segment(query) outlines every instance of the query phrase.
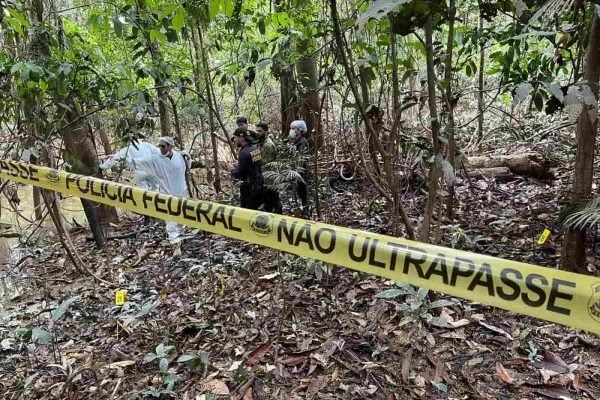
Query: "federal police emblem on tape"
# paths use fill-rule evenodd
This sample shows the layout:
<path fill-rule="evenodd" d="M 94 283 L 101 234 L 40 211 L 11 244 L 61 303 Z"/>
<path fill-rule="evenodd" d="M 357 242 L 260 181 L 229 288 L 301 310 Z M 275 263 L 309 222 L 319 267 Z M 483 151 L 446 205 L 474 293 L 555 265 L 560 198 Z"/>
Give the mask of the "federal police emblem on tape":
<path fill-rule="evenodd" d="M 595 320 L 600 323 L 600 282 L 597 282 L 592 285 L 592 295 L 588 303 L 588 311 L 591 316 Z"/>
<path fill-rule="evenodd" d="M 60 179 L 60 177 L 57 171 L 53 170 L 49 170 L 45 175 L 49 182 L 54 183 L 58 183 Z"/>
<path fill-rule="evenodd" d="M 250 224 L 250 228 L 259 236 L 265 237 L 270 235 L 272 232 L 272 223 L 273 219 L 270 215 L 261 213 L 259 214 L 255 214 L 251 219 Z"/>

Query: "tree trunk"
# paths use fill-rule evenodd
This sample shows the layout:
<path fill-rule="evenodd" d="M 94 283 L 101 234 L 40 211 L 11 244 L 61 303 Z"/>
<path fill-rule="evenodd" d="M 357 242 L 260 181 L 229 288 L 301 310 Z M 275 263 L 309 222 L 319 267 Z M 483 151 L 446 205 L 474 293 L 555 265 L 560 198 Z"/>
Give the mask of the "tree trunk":
<path fill-rule="evenodd" d="M 298 51 L 300 56 L 296 64 L 296 69 L 298 78 L 301 85 L 301 91 L 302 101 L 300 109 L 301 114 L 304 118 L 307 125 L 309 135 L 309 139 L 315 148 L 320 148 L 322 145 L 322 135 L 320 131 L 320 126 L 317 121 L 320 107 L 319 94 L 319 87 L 316 57 L 311 48 L 311 39 L 306 40 L 300 40 L 298 46 Z"/>
<path fill-rule="evenodd" d="M 446 130 L 448 141 L 448 154 L 447 159 L 456 174 L 456 167 L 455 163 L 456 149 L 454 112 L 452 87 L 453 71 L 453 64 L 454 34 L 454 30 L 456 11 L 456 0 L 450 0 L 448 14 L 449 21 L 448 26 L 448 38 L 445 62 L 445 77 L 446 93 L 447 121 Z M 455 191 L 455 187 L 453 182 L 448 188 L 448 195 L 446 201 L 446 215 L 451 221 L 453 218 Z"/>
<path fill-rule="evenodd" d="M 106 131 L 103 127 L 101 123 L 98 123 L 97 127 L 96 128 L 98 132 L 98 134 L 106 156 L 112 154 L 112 149 L 111 145 L 110 140 Z"/>
<path fill-rule="evenodd" d="M 41 221 L 43 217 L 42 206 L 41 189 L 38 187 L 33 186 L 32 189 L 34 212 L 35 220 L 37 221 Z"/>
<path fill-rule="evenodd" d="M 484 85 L 485 53 L 485 42 L 482 40 L 483 36 L 484 20 L 482 16 L 481 3 L 480 0 L 479 5 L 480 14 L 479 15 L 479 27 L 478 31 L 479 45 L 479 57 L 478 80 L 478 93 L 477 97 L 478 105 L 478 115 L 477 119 L 478 127 L 477 129 L 478 139 L 481 140 L 483 136 L 484 114 Z"/>
<path fill-rule="evenodd" d="M 215 135 L 216 127 L 212 105 L 215 104 L 213 100 L 214 99 L 211 82 L 209 68 L 203 34 L 203 29 L 198 23 L 197 28 L 200 55 L 202 63 L 206 87 L 207 101 L 209 105 L 208 110 L 208 116 L 210 129 L 210 133 L 215 173 L 213 185 L 216 192 L 219 193 L 221 190 L 221 185 L 220 172 L 218 160 L 218 143 Z"/>
<path fill-rule="evenodd" d="M 598 15 L 594 12 L 584 69 L 584 79 L 596 98 L 596 103 L 591 107 L 585 106 L 577 121 L 577 145 L 573 186 L 571 204 L 580 204 L 590 199 L 592 188 L 594 164 L 594 154 L 598 125 L 597 117 L 598 111 L 598 87 L 600 80 L 600 23 Z M 561 262 L 561 269 L 587 274 L 585 245 L 586 229 L 576 231 L 569 231 L 564 235 Z"/>
<path fill-rule="evenodd" d="M 160 71 L 155 71 L 155 84 L 158 100 L 159 119 L 161 131 L 161 136 L 171 136 L 170 124 L 168 108 L 168 102 L 169 90 L 166 86 Z M 147 38 L 147 47 L 150 53 L 153 65 L 158 65 L 161 61 L 161 55 L 157 42 L 151 42 L 149 38 Z M 142 10 L 147 10 L 146 0 L 136 0 L 138 7 Z"/>
<path fill-rule="evenodd" d="M 179 117 L 177 109 L 177 105 L 173 97 L 169 95 L 168 94 L 168 98 L 170 102 L 173 113 L 175 128 L 176 136 L 179 142 L 181 149 L 184 149 L 184 144 L 183 137 L 180 124 Z"/>
<path fill-rule="evenodd" d="M 285 137 L 290 129 L 290 124 L 297 118 L 299 111 L 299 106 L 296 94 L 293 74 L 291 69 L 289 66 L 285 66 L 281 56 L 277 56 L 276 59 L 277 67 L 279 70 L 280 92 L 281 130 L 282 137 Z"/>
<path fill-rule="evenodd" d="M 437 110 L 436 97 L 436 82 L 434 61 L 433 36 L 433 29 L 432 16 L 430 15 L 427 19 L 425 27 L 426 47 L 427 73 L 428 101 L 430 114 L 432 137 L 432 143 L 436 160 L 434 162 L 430 171 L 429 182 L 429 189 L 427 201 L 419 239 L 423 242 L 429 242 L 429 237 L 432 218 L 441 176 L 441 168 L 438 166 L 437 159 L 442 156 L 441 145 L 439 140 L 440 126 Z"/>
<path fill-rule="evenodd" d="M 87 123 L 79 114 L 75 109 L 76 105 L 72 102 L 63 101 L 66 104 L 70 103 L 70 110 L 66 110 L 64 119 L 67 124 L 71 124 L 63 132 L 63 138 L 66 151 L 64 159 L 71 164 L 73 173 L 102 178 L 101 172 L 97 167 L 99 163 L 97 153 L 91 132 Z M 91 230 L 97 245 L 100 248 L 104 245 L 105 241 L 101 225 L 106 229 L 110 221 L 117 221 L 117 215 L 114 207 L 98 204 L 85 199 L 80 199 Z"/>

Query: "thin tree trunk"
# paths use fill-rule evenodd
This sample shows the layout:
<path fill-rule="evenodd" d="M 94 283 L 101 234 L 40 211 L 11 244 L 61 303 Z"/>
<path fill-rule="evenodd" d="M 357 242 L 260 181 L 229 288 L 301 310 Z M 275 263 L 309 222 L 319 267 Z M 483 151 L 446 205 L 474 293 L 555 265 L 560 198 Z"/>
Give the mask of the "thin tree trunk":
<path fill-rule="evenodd" d="M 281 98 L 280 102 L 281 122 L 281 135 L 285 137 L 290 129 L 291 122 L 296 119 L 299 111 L 299 107 L 294 88 L 295 88 L 294 79 L 291 69 L 287 66 L 284 66 L 281 56 L 276 56 L 276 62 L 280 71 L 279 79 L 280 83 L 280 94 Z"/>
<path fill-rule="evenodd" d="M 168 96 L 169 90 L 164 81 L 160 73 L 156 73 L 154 78 L 158 101 L 159 118 L 161 131 L 161 136 L 171 136 L 170 124 L 168 108 Z M 161 55 L 157 42 L 151 42 L 149 38 L 147 38 L 147 46 L 150 53 L 153 64 L 158 65 L 161 60 Z M 140 10 L 147 10 L 148 8 L 145 0 L 135 0 Z"/>
<path fill-rule="evenodd" d="M 301 114 L 303 115 L 307 124 L 309 134 L 309 138 L 316 149 L 322 147 L 322 135 L 319 131 L 318 116 L 320 103 L 319 100 L 319 89 L 316 57 L 312 52 L 310 40 L 299 40 L 298 51 L 300 56 L 296 64 L 296 69 L 298 78 L 301 84 L 302 92 Z"/>
<path fill-rule="evenodd" d="M 40 222 L 43 217 L 42 208 L 41 189 L 38 187 L 33 186 L 32 189 L 32 193 L 34 210 L 35 220 Z"/>
<path fill-rule="evenodd" d="M 200 51 L 200 53 L 203 69 L 206 87 L 207 101 L 209 103 L 208 116 L 211 135 L 211 141 L 215 173 L 213 185 L 218 194 L 221 190 L 220 169 L 218 155 L 218 146 L 217 139 L 214 133 L 216 132 L 216 127 L 214 119 L 214 114 L 212 110 L 212 105 L 215 104 L 213 100 L 213 95 L 209 69 L 203 35 L 203 29 L 198 23 L 197 29 Z"/>
<path fill-rule="evenodd" d="M 168 95 L 168 99 L 170 102 L 173 113 L 175 128 L 176 136 L 182 149 L 183 149 L 184 144 L 183 137 L 181 129 L 177 107 L 176 103 L 174 99 L 171 95 Z"/>
<path fill-rule="evenodd" d="M 439 142 L 440 125 L 438 117 L 436 99 L 436 82 L 434 61 L 433 36 L 433 29 L 432 16 L 430 15 L 427 19 L 425 27 L 426 47 L 427 71 L 428 101 L 430 114 L 432 137 L 432 141 L 435 157 L 434 162 L 430 171 L 429 188 L 428 196 L 420 234 L 419 240 L 423 242 L 429 242 L 430 227 L 440 181 L 441 173 L 440 167 L 438 166 L 437 159 L 442 155 L 440 141 Z"/>
<path fill-rule="evenodd" d="M 594 164 L 594 155 L 598 126 L 597 116 L 598 112 L 598 86 L 600 82 L 600 23 L 598 15 L 594 12 L 584 68 L 584 79 L 596 98 L 596 102 L 592 108 L 585 106 L 577 121 L 577 146 L 575 162 L 573 188 L 571 198 L 572 204 L 580 204 L 590 199 L 592 191 Z M 567 231 L 564 237 L 562 249 L 561 268 L 567 270 L 582 273 L 587 273 L 586 262 L 586 229 L 575 231 Z"/>
<path fill-rule="evenodd" d="M 484 89 L 485 89 L 484 85 L 485 53 L 485 44 L 482 39 L 483 35 L 484 21 L 482 14 L 481 1 L 479 1 L 479 21 L 478 34 L 480 47 L 479 48 L 479 57 L 478 80 L 478 93 L 477 97 L 478 105 L 478 115 L 477 120 L 478 126 L 477 130 L 478 140 L 481 140 L 483 136 L 484 122 Z"/>
<path fill-rule="evenodd" d="M 448 114 L 447 119 L 446 131 L 448 138 L 448 155 L 447 159 L 455 173 L 456 169 L 455 163 L 456 149 L 454 111 L 452 87 L 453 71 L 453 66 L 454 30 L 456 11 L 456 0 L 450 0 L 448 14 L 449 19 L 448 28 L 448 38 L 445 62 L 445 77 L 444 77 L 446 88 L 446 105 Z M 446 201 L 446 215 L 451 221 L 454 216 L 454 211 L 455 189 L 454 182 L 448 188 L 448 195 Z M 440 202 L 440 223 L 442 212 Z"/>

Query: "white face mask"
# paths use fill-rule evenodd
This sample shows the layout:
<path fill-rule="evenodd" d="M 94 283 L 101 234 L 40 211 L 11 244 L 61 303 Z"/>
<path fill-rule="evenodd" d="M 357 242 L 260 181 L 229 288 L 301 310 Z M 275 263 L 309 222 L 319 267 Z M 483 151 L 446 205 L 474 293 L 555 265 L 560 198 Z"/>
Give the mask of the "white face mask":
<path fill-rule="evenodd" d="M 289 137 L 293 139 L 297 137 L 295 136 L 297 135 L 295 130 L 293 129 L 292 128 L 289 132 Z"/>

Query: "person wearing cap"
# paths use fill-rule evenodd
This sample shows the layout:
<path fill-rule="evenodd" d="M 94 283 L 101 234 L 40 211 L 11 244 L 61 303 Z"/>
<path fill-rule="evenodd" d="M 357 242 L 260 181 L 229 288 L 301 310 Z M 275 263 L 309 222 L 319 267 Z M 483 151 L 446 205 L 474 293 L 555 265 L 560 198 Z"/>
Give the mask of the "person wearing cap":
<path fill-rule="evenodd" d="M 308 190 L 307 185 L 310 174 L 310 148 L 309 143 L 305 136 L 307 133 L 307 126 L 304 120 L 295 120 L 290 125 L 289 137 L 294 141 L 294 146 L 296 150 L 297 158 L 296 166 L 302 179 L 297 182 L 297 193 L 302 205 L 302 214 L 305 216 L 309 214 Z"/>
<path fill-rule="evenodd" d="M 239 149 L 238 164 L 231 171 L 232 178 L 241 181 L 240 190 L 240 206 L 244 208 L 258 210 L 262 203 L 263 189 L 263 182 L 261 166 L 262 164 L 262 156 L 260 148 L 253 143 L 255 140 L 254 132 L 248 130 L 244 128 L 237 128 L 234 132 L 232 140 Z"/>
<path fill-rule="evenodd" d="M 242 128 L 247 130 L 249 129 L 248 120 L 246 117 L 242 116 L 238 116 L 236 119 L 236 124 L 237 128 Z"/>
<path fill-rule="evenodd" d="M 154 176 L 158 180 L 160 192 L 174 196 L 183 197 L 187 196 L 186 172 L 190 167 L 189 163 L 184 157 L 182 153 L 174 150 L 174 141 L 172 137 L 166 136 L 160 138 L 158 146 L 161 153 L 145 157 L 133 158 L 131 162 L 134 168 L 142 170 Z M 169 242 L 174 245 L 180 245 L 183 228 L 181 225 L 168 221 L 166 224 L 166 229 Z"/>
<path fill-rule="evenodd" d="M 256 125 L 256 132 L 258 139 L 258 144 L 261 150 L 262 160 L 262 167 L 263 173 L 266 171 L 272 171 L 270 164 L 276 161 L 278 151 L 273 141 L 270 137 L 268 124 L 261 122 Z M 277 189 L 267 184 L 264 186 L 263 197 L 263 207 L 266 212 L 282 213 L 282 205 L 280 199 L 279 193 Z"/>
<path fill-rule="evenodd" d="M 113 168 L 120 165 L 121 169 L 127 167 L 128 162 L 135 158 L 141 158 L 159 154 L 160 152 L 158 148 L 152 144 L 144 141 L 144 137 L 142 134 L 138 134 L 134 140 L 114 154 L 109 156 L 104 162 L 99 165 L 99 168 L 103 170 Z M 154 176 L 141 169 L 135 168 L 134 171 L 134 184 L 144 190 L 154 191 L 158 190 L 158 182 L 154 177 Z"/>

